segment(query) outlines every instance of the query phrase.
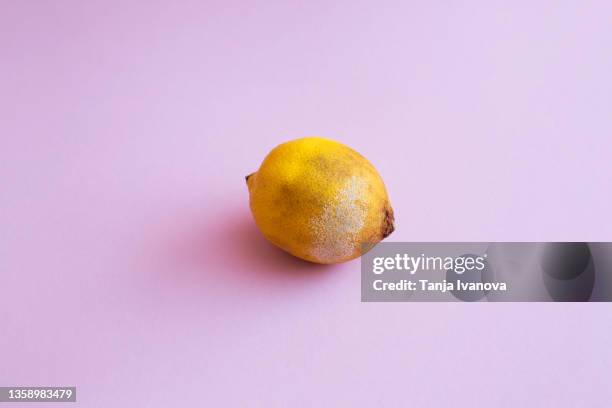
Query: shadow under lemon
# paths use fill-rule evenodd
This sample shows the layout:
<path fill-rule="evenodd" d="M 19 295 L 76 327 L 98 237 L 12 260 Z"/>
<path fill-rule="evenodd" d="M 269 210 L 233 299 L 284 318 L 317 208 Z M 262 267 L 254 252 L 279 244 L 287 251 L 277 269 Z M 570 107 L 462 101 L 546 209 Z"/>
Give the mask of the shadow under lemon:
<path fill-rule="evenodd" d="M 277 289 L 290 290 L 312 285 L 332 275 L 339 265 L 324 265 L 307 262 L 289 254 L 267 241 L 259 231 L 247 207 L 233 205 L 219 208 L 216 212 L 202 215 L 193 214 L 181 224 L 185 226 L 175 233 L 171 243 L 170 271 L 179 282 L 185 280 L 188 284 L 222 291 L 227 289 L 237 293 L 247 290 Z M 200 219 L 199 225 L 193 221 Z"/>

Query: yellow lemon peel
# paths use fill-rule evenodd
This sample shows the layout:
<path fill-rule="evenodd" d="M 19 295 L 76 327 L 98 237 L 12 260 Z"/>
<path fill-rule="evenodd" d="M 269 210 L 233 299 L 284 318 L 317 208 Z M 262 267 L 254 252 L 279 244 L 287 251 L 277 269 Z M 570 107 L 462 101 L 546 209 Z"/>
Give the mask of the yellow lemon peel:
<path fill-rule="evenodd" d="M 342 144 L 325 138 L 308 137 L 281 144 L 268 153 L 258 171 L 246 177 L 250 195 L 250 205 L 256 224 L 266 239 L 293 255 L 311 262 L 327 264 L 343 262 L 357 257 L 394 231 L 394 217 L 385 186 L 377 171 L 362 155 Z"/>

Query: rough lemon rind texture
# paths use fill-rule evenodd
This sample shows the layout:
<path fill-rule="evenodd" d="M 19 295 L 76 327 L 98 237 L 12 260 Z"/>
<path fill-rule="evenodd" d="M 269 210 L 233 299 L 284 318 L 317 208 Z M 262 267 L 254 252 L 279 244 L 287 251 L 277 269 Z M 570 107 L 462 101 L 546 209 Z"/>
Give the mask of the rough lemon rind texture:
<path fill-rule="evenodd" d="M 338 263 L 358 257 L 364 252 L 364 248 L 369 248 L 390 234 L 394 228 L 394 220 L 385 185 L 375 168 L 361 155 L 349 147 L 328 139 L 311 137 L 296 140 L 279 145 L 270 152 L 257 172 L 246 177 L 250 195 L 250 206 L 257 226 L 268 240 L 288 252 L 300 258 L 317 263 Z"/>

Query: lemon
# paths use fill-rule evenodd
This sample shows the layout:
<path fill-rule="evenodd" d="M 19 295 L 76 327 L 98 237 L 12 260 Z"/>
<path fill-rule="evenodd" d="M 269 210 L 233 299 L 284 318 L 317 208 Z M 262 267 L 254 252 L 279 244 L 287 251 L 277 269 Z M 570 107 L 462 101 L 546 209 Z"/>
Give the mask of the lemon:
<path fill-rule="evenodd" d="M 309 137 L 286 142 L 273 149 L 264 160 L 258 171 L 246 177 L 250 196 L 250 207 L 257 226 L 267 240 L 295 256 L 311 262 L 326 264 L 343 262 L 358 257 L 394 231 L 394 217 L 385 186 L 376 169 L 362 156 L 351 148 L 332 140 L 316 137 Z"/>

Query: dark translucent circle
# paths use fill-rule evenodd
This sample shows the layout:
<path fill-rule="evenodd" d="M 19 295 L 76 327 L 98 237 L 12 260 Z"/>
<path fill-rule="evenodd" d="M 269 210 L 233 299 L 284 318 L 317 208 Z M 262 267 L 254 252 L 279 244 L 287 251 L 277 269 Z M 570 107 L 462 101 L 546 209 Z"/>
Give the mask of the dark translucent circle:
<path fill-rule="evenodd" d="M 543 252 L 541 260 L 541 268 L 547 275 L 555 279 L 566 280 L 574 279 L 583 273 L 586 269 L 591 259 L 591 254 L 588 245 L 582 242 L 568 242 L 566 243 L 547 243 Z"/>
<path fill-rule="evenodd" d="M 454 288 L 451 292 L 457 299 L 468 302 L 477 301 L 483 299 L 486 295 L 486 291 L 476 291 L 458 290 L 457 285 L 459 280 L 463 283 L 478 283 L 485 282 L 484 275 L 487 268 L 486 266 L 484 270 L 476 270 L 478 269 L 467 270 L 461 274 L 456 273 L 455 269 L 450 269 L 446 271 L 446 282 L 452 282 Z M 470 254 L 464 254 L 458 258 L 470 258 L 474 259 L 480 256 L 471 254 Z"/>
<path fill-rule="evenodd" d="M 574 279 L 556 279 L 545 273 L 542 273 L 542 275 L 545 287 L 550 296 L 557 302 L 582 302 L 589 301 L 592 295 L 595 284 L 595 269 L 593 263 L 590 263 L 584 272 Z"/>

